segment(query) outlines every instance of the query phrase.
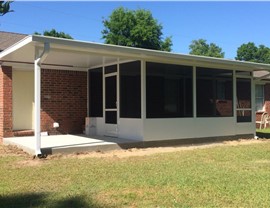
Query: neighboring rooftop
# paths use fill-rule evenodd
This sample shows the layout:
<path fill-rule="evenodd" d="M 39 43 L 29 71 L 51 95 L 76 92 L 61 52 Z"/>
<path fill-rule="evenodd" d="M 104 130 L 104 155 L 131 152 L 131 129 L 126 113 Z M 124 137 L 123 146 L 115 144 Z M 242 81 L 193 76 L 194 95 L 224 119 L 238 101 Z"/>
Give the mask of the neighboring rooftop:
<path fill-rule="evenodd" d="M 29 35 L 16 33 L 0 31 L 0 52 L 4 50 L 21 40 L 27 36 Z"/>

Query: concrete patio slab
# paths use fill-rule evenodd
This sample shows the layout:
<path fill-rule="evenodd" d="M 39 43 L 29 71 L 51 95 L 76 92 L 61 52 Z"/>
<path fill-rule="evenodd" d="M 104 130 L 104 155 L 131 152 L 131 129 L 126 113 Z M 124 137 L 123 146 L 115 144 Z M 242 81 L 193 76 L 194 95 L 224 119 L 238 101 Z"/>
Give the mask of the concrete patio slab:
<path fill-rule="evenodd" d="M 202 144 L 218 142 L 235 140 L 240 139 L 250 139 L 255 137 L 251 133 L 246 135 L 229 136 L 217 137 L 197 138 L 177 139 L 172 140 L 150 141 L 140 141 L 123 139 L 111 137 L 101 136 L 91 136 L 91 137 L 84 135 L 59 135 L 41 136 L 41 150 L 42 154 L 55 154 L 60 153 L 65 154 L 81 152 L 98 151 L 105 151 L 121 149 L 137 148 L 158 147 L 178 146 L 198 144 Z M 35 155 L 35 136 L 28 136 L 26 137 L 19 137 L 3 138 L 3 144 L 8 145 L 15 145 L 27 152 L 31 154 Z"/>
<path fill-rule="evenodd" d="M 123 149 L 123 147 L 130 143 L 131 144 L 137 141 L 108 137 L 88 137 L 84 135 L 54 135 L 50 136 L 41 136 L 41 150 L 42 154 L 71 153 L 89 151 L 105 151 L 119 149 Z M 3 144 L 8 145 L 15 145 L 22 149 L 30 154 L 35 154 L 35 136 L 29 136 L 25 137 L 19 137 L 3 138 Z"/>

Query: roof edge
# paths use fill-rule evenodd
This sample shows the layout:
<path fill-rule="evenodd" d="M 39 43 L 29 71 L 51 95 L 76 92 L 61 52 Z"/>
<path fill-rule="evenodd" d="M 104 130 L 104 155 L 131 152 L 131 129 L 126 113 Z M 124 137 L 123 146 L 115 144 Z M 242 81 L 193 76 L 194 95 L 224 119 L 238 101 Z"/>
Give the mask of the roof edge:
<path fill-rule="evenodd" d="M 30 43 L 31 41 L 32 43 L 32 36 L 30 35 L 28 36 L 27 36 L 21 40 L 14 44 L 9 47 L 0 53 L 0 59 L 9 54 L 26 45 Z"/>

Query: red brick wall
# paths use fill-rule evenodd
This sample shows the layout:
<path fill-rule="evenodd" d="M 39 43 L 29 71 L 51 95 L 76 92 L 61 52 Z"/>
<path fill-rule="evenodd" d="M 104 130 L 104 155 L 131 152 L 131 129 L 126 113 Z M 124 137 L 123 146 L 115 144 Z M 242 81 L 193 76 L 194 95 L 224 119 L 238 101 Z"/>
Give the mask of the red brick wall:
<path fill-rule="evenodd" d="M 12 67 L 5 66 L 1 66 L 0 69 L 0 140 L 1 142 L 3 137 L 12 137 L 13 135 L 12 127 L 13 123 L 12 118 Z"/>
<path fill-rule="evenodd" d="M 87 115 L 87 72 L 70 71 L 62 70 L 58 70 L 42 69 L 41 76 L 41 131 L 47 131 L 51 134 L 81 133 L 83 132 L 83 126 L 85 122 L 85 118 Z M 59 128 L 53 128 L 53 122 L 59 122 Z"/>

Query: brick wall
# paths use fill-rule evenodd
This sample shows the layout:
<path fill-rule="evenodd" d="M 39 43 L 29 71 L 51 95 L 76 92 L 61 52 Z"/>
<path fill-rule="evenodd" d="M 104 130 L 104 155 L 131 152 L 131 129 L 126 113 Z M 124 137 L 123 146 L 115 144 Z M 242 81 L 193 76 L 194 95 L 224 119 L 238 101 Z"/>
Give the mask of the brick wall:
<path fill-rule="evenodd" d="M 12 125 L 12 76 L 12 67 L 5 66 L 1 66 L 0 69 L 0 140 L 1 142 L 3 137 L 11 137 L 13 136 Z"/>
<path fill-rule="evenodd" d="M 83 132 L 83 126 L 85 122 L 85 118 L 87 115 L 87 72 L 70 71 L 62 70 L 58 70 L 42 69 L 41 74 L 41 131 L 47 131 L 51 134 L 81 133 Z M 53 128 L 53 122 L 58 122 L 60 126 L 57 128 Z"/>

